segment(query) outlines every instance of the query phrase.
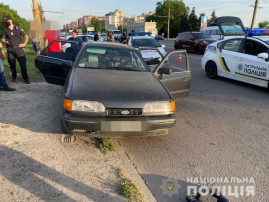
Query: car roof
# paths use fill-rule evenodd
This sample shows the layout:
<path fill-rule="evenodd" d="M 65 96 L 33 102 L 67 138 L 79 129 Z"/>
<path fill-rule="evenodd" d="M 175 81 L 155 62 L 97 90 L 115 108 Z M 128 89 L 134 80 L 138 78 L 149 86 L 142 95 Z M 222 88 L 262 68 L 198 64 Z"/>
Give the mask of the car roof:
<path fill-rule="evenodd" d="M 105 42 L 89 42 L 88 41 L 87 46 L 95 47 L 99 47 L 110 48 L 121 49 L 136 50 L 136 49 L 131 46 L 124 44 L 117 43 Z"/>

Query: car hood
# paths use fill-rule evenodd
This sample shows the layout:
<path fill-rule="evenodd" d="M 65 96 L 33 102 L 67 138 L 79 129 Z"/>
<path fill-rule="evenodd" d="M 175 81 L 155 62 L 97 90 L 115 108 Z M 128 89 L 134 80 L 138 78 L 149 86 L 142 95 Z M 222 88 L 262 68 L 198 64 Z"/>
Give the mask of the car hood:
<path fill-rule="evenodd" d="M 82 100 L 97 101 L 101 102 L 108 108 L 144 108 L 145 103 L 149 102 L 164 101 L 170 101 L 170 97 L 169 94 L 159 81 L 153 76 L 151 72 L 139 72 L 129 71 L 111 70 L 95 69 L 91 69 L 75 68 L 73 76 L 71 99 L 76 100 Z"/>

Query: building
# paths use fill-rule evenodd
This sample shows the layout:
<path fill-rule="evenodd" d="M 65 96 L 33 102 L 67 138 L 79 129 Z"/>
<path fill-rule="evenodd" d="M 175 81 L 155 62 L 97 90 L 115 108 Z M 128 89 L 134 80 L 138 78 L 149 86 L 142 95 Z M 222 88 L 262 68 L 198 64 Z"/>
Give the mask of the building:
<path fill-rule="evenodd" d="M 116 29 L 118 26 L 123 25 L 124 25 L 125 12 L 120 9 L 118 9 L 113 12 L 111 12 L 105 15 L 105 27 L 107 30 Z"/>
<path fill-rule="evenodd" d="M 154 36 L 158 35 L 158 31 L 156 27 L 157 27 L 156 22 L 142 22 L 140 23 L 136 23 L 128 24 L 127 27 L 127 31 L 128 33 L 133 30 L 136 32 L 151 32 L 152 34 L 152 36 Z"/>
<path fill-rule="evenodd" d="M 74 21 L 72 22 L 71 23 L 71 28 L 72 30 L 77 29 L 78 25 L 78 21 Z"/>
<path fill-rule="evenodd" d="M 102 27 L 103 25 L 105 28 L 105 21 L 106 17 L 104 16 L 97 16 L 97 18 L 100 22 Z"/>
<path fill-rule="evenodd" d="M 84 25 L 84 21 L 83 17 L 81 18 L 79 18 L 78 21 L 78 27 L 83 27 Z"/>

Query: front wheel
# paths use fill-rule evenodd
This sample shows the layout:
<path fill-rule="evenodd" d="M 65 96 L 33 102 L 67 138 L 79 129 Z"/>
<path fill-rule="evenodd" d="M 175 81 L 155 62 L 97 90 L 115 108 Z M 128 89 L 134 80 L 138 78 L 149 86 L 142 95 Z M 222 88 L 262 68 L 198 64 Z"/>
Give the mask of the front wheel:
<path fill-rule="evenodd" d="M 217 77 L 217 67 L 215 63 L 213 62 L 208 62 L 206 65 L 205 69 L 207 77 L 211 79 L 216 79 Z"/>

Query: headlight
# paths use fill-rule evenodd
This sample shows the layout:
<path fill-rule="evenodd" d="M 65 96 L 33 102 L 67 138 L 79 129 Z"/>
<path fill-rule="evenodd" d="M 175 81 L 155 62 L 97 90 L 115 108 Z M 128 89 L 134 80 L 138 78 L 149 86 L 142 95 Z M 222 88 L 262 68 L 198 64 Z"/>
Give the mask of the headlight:
<path fill-rule="evenodd" d="M 210 44 L 206 41 L 203 41 L 204 44 Z"/>
<path fill-rule="evenodd" d="M 101 113 L 105 112 L 106 108 L 105 107 L 102 103 L 94 101 L 84 101 L 76 100 L 72 101 L 72 100 L 65 99 L 64 102 L 64 109 L 68 111 L 73 111 L 86 112 Z"/>
<path fill-rule="evenodd" d="M 157 102 L 147 103 L 144 108 L 144 110 L 143 110 L 145 115 L 156 114 L 167 114 L 171 113 L 175 111 L 175 101 L 171 101 L 173 102 Z"/>

